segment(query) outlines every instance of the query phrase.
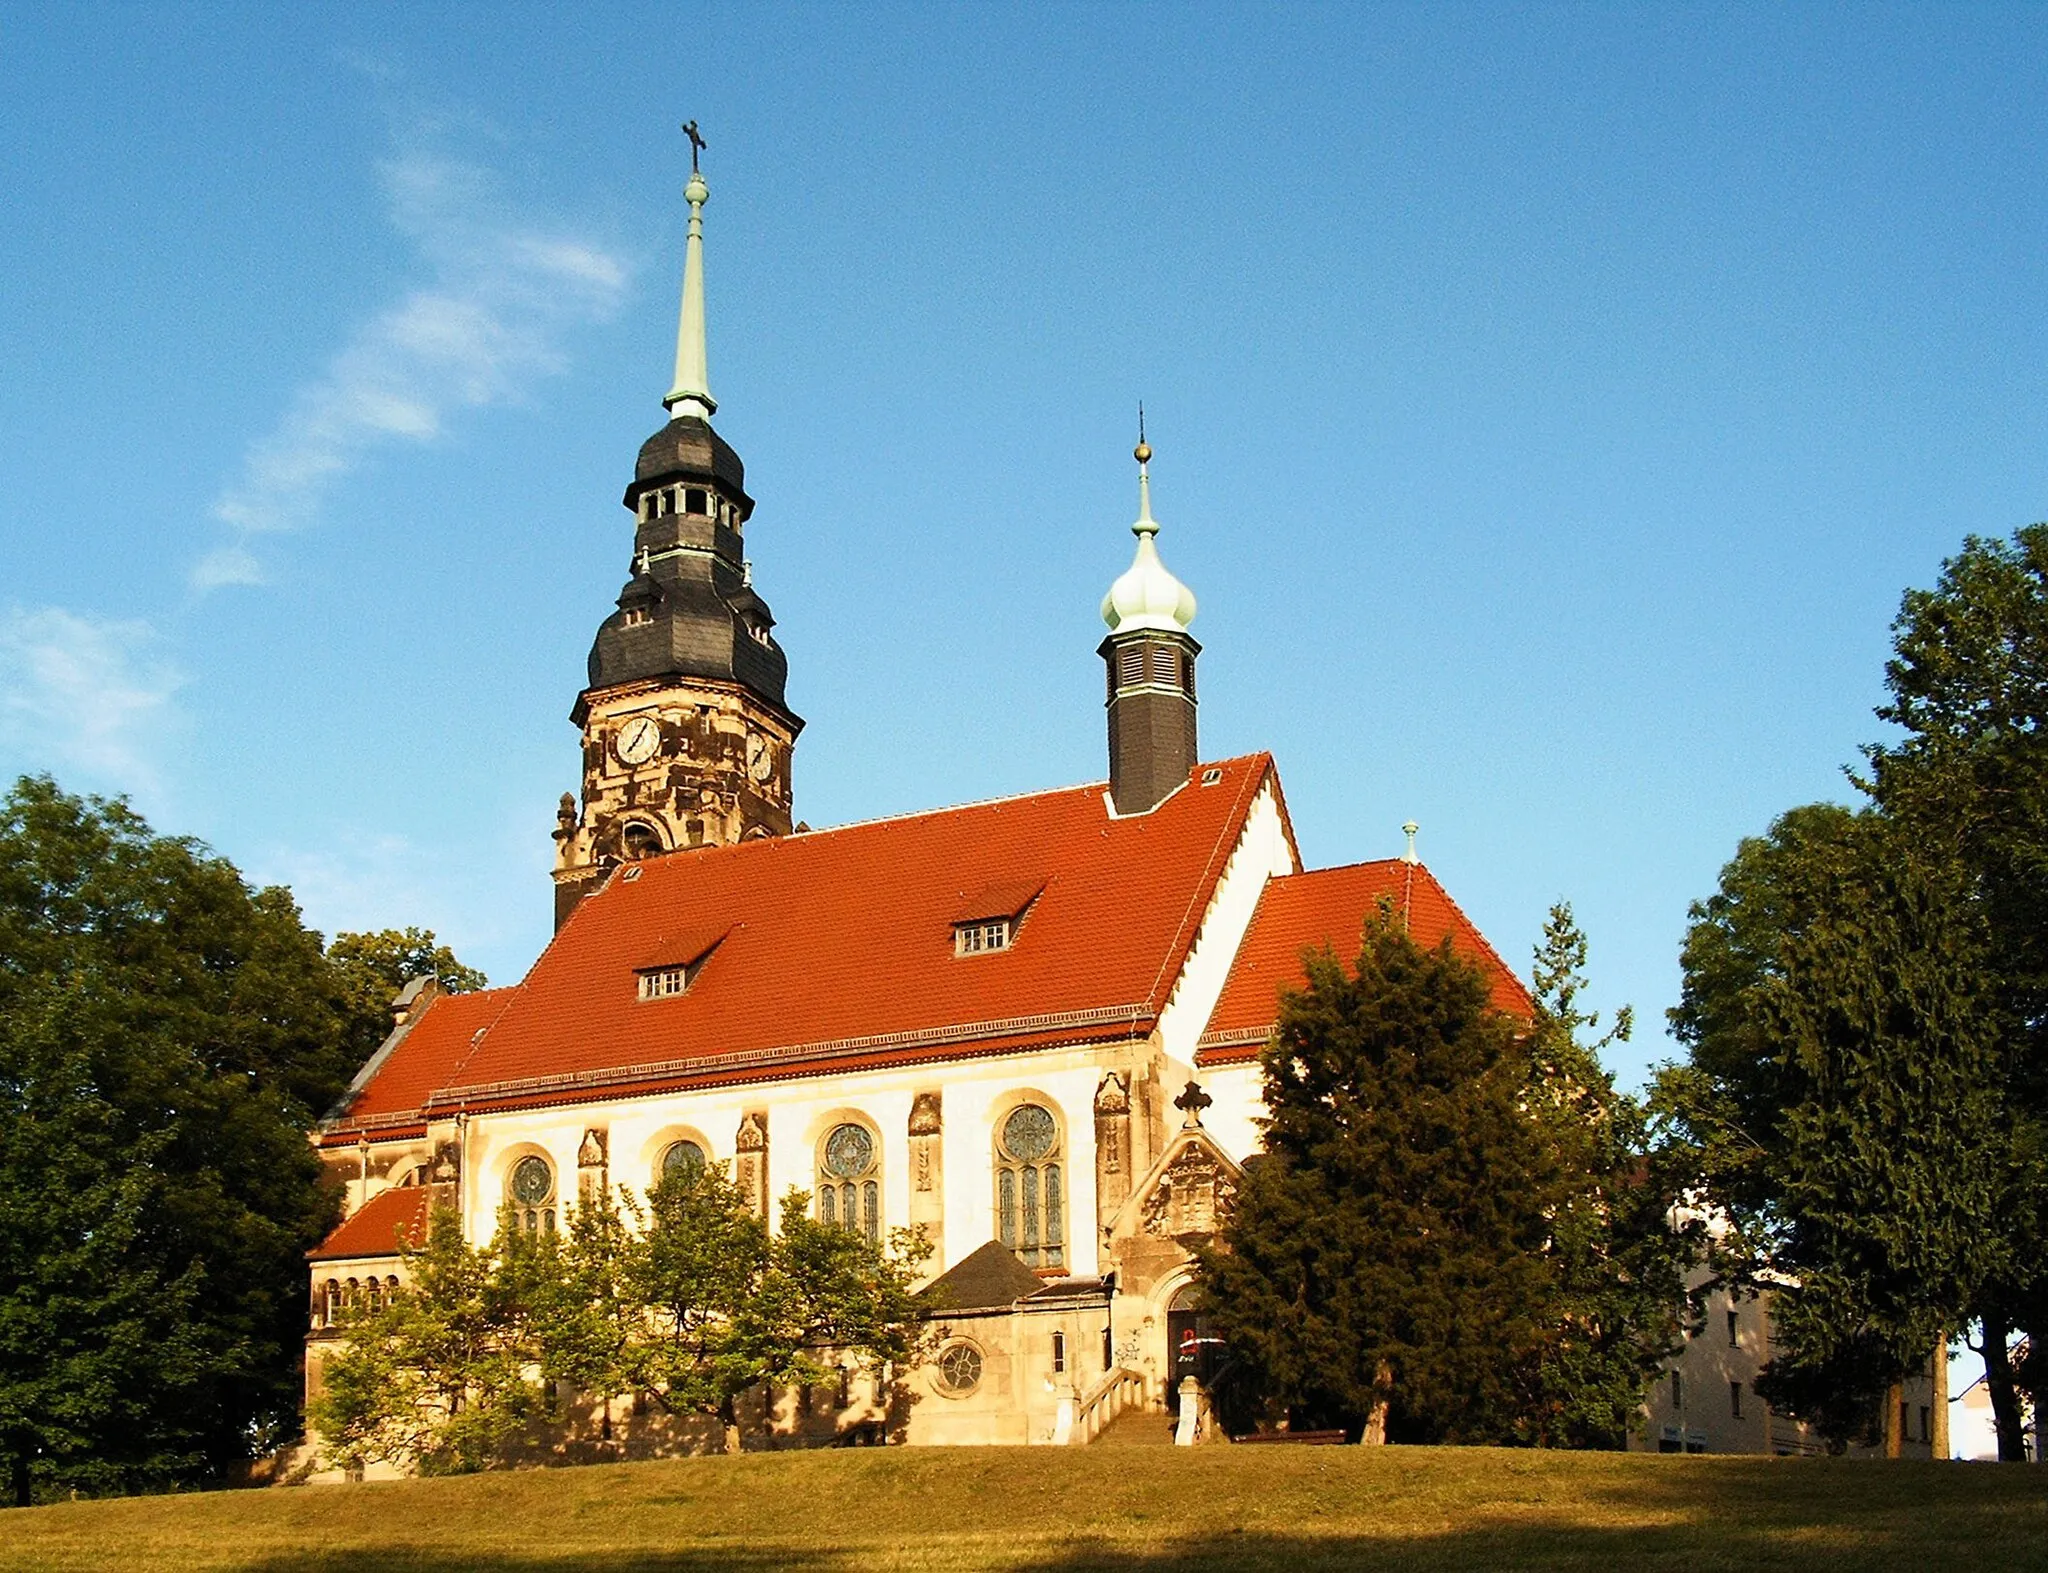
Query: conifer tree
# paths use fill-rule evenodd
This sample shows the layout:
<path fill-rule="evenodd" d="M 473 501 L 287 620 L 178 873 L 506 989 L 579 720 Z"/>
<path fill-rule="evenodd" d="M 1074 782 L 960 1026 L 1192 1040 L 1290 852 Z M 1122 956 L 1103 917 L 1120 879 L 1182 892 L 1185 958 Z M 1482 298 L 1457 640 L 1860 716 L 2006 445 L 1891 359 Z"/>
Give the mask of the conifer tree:
<path fill-rule="evenodd" d="M 1928 864 L 1908 837 L 1878 814 L 1817 804 L 1781 816 L 1767 837 L 1745 840 L 1712 899 L 1695 905 L 1683 954 L 1684 988 L 1672 1025 L 1690 1060 L 1660 1073 L 1656 1102 L 1690 1142 L 1704 1195 L 1728 1223 L 1721 1263 L 1735 1285 L 1775 1282 L 1774 1356 L 1758 1388 L 1773 1404 L 1813 1421 L 1838 1444 L 1863 1439 L 1888 1387 L 1924 1365 L 2004 1258 L 1992 1225 L 2000 1154 L 1995 1035 L 1984 994 L 1982 931 L 1950 865 Z"/>
<path fill-rule="evenodd" d="M 1222 1337 L 1298 1422 L 1341 1425 L 1370 1439 L 1490 1443 L 1518 1439 L 1542 1398 L 1544 1356 L 1563 1309 L 1556 1271 L 1546 1256 L 1551 1216 L 1565 1192 L 1559 1157 L 1521 1105 L 1531 1061 L 1521 1025 L 1491 1007 L 1487 978 L 1445 944 L 1425 951 L 1385 907 L 1367 918 L 1356 963 L 1349 968 L 1328 950 L 1306 956 L 1307 986 L 1283 996 L 1281 1017 L 1263 1057 L 1267 1108 L 1262 1156 L 1247 1165 L 1233 1217 L 1217 1246 L 1202 1252 L 1206 1299 Z"/>
<path fill-rule="evenodd" d="M 1701 1228 L 1673 1211 L 1687 1175 L 1671 1149 L 1651 1141 L 1646 1111 L 1637 1100 L 1617 1091 L 1600 1052 L 1629 1038 L 1633 1019 L 1626 1005 L 1597 1039 L 1598 1018 L 1581 1006 L 1588 947 L 1568 904 L 1559 903 L 1549 913 L 1531 974 L 1536 1008 L 1529 1043 L 1529 1081 L 1523 1102 L 1558 1162 L 1561 1182 L 1547 1252 L 1557 1276 L 1561 1312 L 1543 1356 L 1541 1401 L 1525 1423 L 1527 1439 L 1550 1445 L 1623 1448 L 1665 1360 L 1681 1346 L 1687 1322 L 1686 1278 L 1700 1254 Z"/>
<path fill-rule="evenodd" d="M 1944 566 L 1934 589 L 1908 591 L 1893 626 L 1894 653 L 1885 670 L 1889 699 L 1877 714 L 1902 730 L 1897 740 L 1867 750 L 1872 797 L 1927 860 L 1950 863 L 1984 937 L 1985 1008 L 1996 1030 L 1996 1063 L 1991 1069 L 2005 1135 L 1994 1215 L 2004 1261 L 1982 1281 L 1969 1313 L 1979 1324 L 2002 1459 L 2024 1459 L 2023 1405 L 2029 1399 L 2037 1415 L 2048 1409 L 2048 524 L 2032 524 L 2005 540 L 1971 536 Z M 2023 1330 L 2026 1358 L 2014 1367 L 2007 1346 Z"/>

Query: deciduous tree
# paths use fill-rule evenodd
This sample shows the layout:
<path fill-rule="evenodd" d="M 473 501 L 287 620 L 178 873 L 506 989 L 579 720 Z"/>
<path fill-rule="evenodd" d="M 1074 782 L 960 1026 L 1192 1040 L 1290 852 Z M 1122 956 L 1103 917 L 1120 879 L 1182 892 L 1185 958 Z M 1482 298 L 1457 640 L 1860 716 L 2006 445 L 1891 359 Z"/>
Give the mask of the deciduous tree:
<path fill-rule="evenodd" d="M 17 1502 L 41 1486 L 113 1491 L 203 1481 L 295 1433 L 305 1289 L 304 1251 L 324 1235 L 336 1208 L 303 1132 L 347 1078 L 339 987 L 286 891 L 250 889 L 233 867 L 190 840 L 158 836 L 123 803 L 72 798 L 44 778 L 21 780 L 0 802 L 0 1461 Z"/>

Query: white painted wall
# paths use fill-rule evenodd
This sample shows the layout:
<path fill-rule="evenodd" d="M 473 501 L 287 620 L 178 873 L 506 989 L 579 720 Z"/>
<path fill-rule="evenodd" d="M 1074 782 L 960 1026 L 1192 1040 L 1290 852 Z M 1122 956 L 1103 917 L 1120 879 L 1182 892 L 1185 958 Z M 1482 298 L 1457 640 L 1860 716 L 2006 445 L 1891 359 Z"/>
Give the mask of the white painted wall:
<path fill-rule="evenodd" d="M 1068 1271 L 1085 1275 L 1099 1271 L 1092 1096 L 1105 1069 L 1130 1064 L 1129 1045 L 1099 1045 L 919 1066 L 822 1074 L 812 1079 L 612 1100 L 560 1108 L 490 1114 L 473 1118 L 468 1129 L 463 1206 L 466 1229 L 473 1240 L 492 1234 L 514 1162 L 528 1151 L 542 1152 L 555 1168 L 558 1205 L 574 1200 L 577 1152 L 586 1128 L 608 1127 L 611 1181 L 642 1193 L 653 1183 L 661 1153 L 679 1136 L 700 1141 L 715 1161 L 733 1162 L 738 1125 L 747 1109 L 766 1110 L 771 1203 L 777 1208 L 789 1187 L 812 1190 L 820 1142 L 843 1118 L 863 1119 L 880 1137 L 884 1228 L 900 1226 L 909 1219 L 911 1174 L 908 1123 L 915 1095 L 934 1088 L 942 1094 L 943 1230 L 931 1271 L 942 1271 L 996 1236 L 992 1155 L 997 1124 L 1020 1102 L 1038 1101 L 1055 1113 L 1063 1134 Z"/>

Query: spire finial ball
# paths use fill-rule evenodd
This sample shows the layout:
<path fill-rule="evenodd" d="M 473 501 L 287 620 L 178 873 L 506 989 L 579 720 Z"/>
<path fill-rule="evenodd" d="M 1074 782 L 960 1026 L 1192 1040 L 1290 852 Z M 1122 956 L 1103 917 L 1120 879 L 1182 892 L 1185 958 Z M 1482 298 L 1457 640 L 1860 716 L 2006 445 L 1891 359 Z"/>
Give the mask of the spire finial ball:
<path fill-rule="evenodd" d="M 687 202 L 693 205 L 702 205 L 708 200 L 708 186 L 700 174 L 693 170 L 691 177 L 686 186 L 684 194 Z"/>
<path fill-rule="evenodd" d="M 1134 450 L 1134 457 L 1141 465 L 1148 462 L 1152 455 L 1152 451 L 1149 445 L 1141 439 Z"/>

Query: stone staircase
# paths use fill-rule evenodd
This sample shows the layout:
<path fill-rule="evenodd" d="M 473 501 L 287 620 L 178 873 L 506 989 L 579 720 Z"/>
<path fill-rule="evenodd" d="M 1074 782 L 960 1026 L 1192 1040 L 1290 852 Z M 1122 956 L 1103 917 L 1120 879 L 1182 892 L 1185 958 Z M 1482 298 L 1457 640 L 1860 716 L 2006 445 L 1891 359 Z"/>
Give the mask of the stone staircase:
<path fill-rule="evenodd" d="M 1094 1436 L 1090 1445 L 1109 1446 L 1173 1446 L 1175 1437 L 1175 1421 L 1165 1410 L 1132 1409 L 1122 1413 Z"/>

